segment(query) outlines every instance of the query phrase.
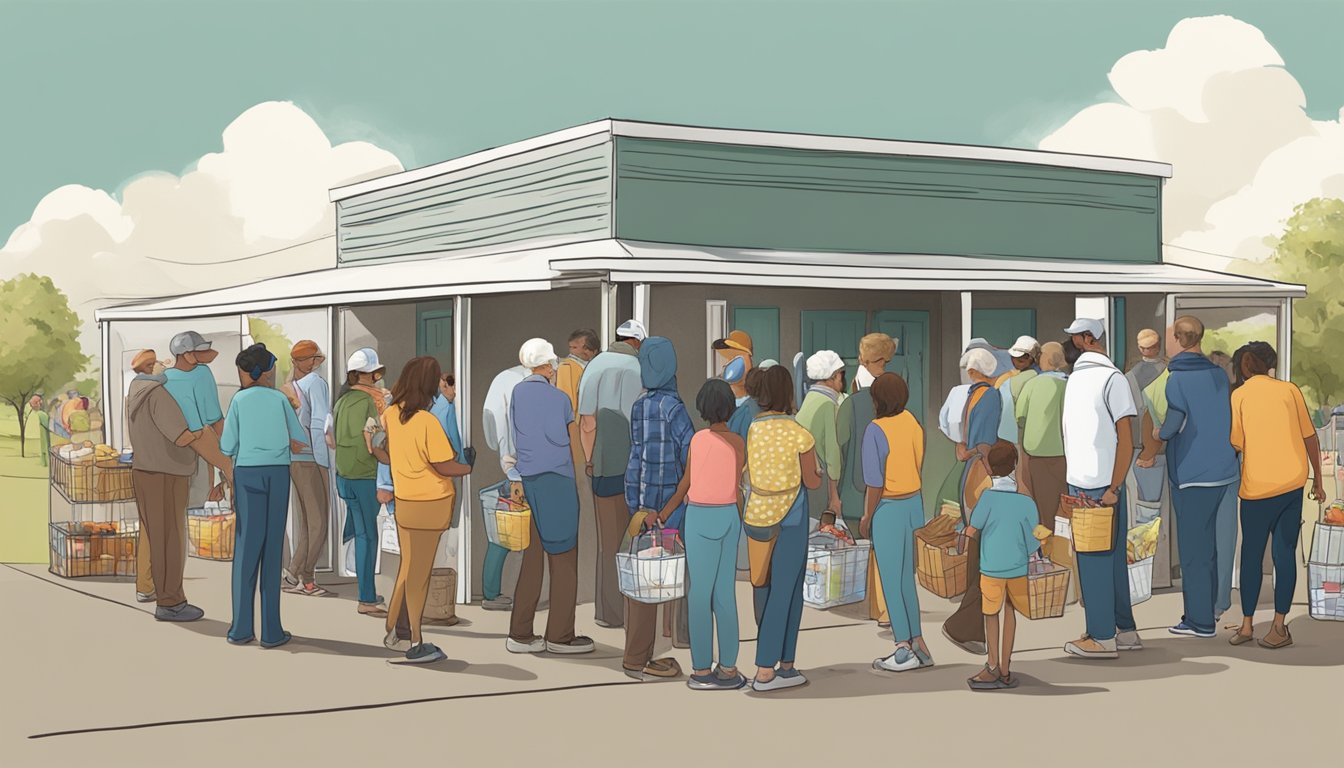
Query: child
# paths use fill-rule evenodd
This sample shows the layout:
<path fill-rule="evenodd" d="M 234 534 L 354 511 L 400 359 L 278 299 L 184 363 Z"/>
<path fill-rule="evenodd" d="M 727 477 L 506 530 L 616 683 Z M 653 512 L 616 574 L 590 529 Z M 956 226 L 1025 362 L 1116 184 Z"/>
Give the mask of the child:
<path fill-rule="evenodd" d="M 1011 477 L 1016 467 L 1016 449 L 1012 444 L 999 439 L 989 451 L 987 459 L 993 486 L 982 494 L 974 508 L 966 536 L 980 536 L 980 583 L 982 594 L 982 610 L 985 617 L 988 662 L 982 671 L 968 680 L 971 690 L 998 690 L 1016 688 L 1019 681 L 1009 673 L 1016 625 L 1015 609 L 1026 614 L 1028 607 L 1028 561 L 1051 532 L 1038 524 L 1038 512 L 1033 499 L 1017 492 L 1016 484 Z M 999 636 L 999 612 L 1003 611 L 1002 645 Z"/>

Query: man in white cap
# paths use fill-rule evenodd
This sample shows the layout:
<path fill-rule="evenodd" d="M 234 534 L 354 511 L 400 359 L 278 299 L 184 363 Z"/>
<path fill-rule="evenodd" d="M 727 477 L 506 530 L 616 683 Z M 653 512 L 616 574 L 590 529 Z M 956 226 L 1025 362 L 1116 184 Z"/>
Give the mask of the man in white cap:
<path fill-rule="evenodd" d="M 515 498 L 522 493 L 521 478 L 514 465 L 513 439 L 509 413 L 514 388 L 530 375 L 530 371 L 521 365 L 515 365 L 502 371 L 492 380 L 483 402 L 483 432 L 487 446 L 498 454 L 501 469 L 509 483 L 509 496 Z M 482 569 L 482 607 L 487 610 L 498 611 L 512 610 L 514 600 L 503 592 L 503 571 L 510 551 L 499 544 L 488 543 Z"/>
<path fill-rule="evenodd" d="M 825 512 L 838 518 L 841 514 L 841 502 L 839 488 L 843 459 L 837 433 L 837 416 L 842 394 L 845 390 L 846 366 L 838 354 L 831 350 L 821 350 L 810 356 L 806 364 L 806 373 L 810 386 L 799 408 L 796 419 L 813 437 L 823 473 L 828 482 L 821 487 L 809 493 L 809 511 L 811 516 L 820 519 Z"/>
<path fill-rule="evenodd" d="M 223 413 L 220 405 L 216 381 L 208 366 L 219 354 L 212 349 L 212 344 L 195 331 L 186 331 L 171 338 L 169 349 L 175 359 L 173 367 L 164 370 L 164 388 L 179 405 L 187 422 L 189 431 L 202 433 L 191 444 L 192 449 L 211 466 L 220 472 L 222 481 L 232 483 L 232 464 L 220 449 L 219 438 L 223 430 Z M 223 496 L 223 487 L 210 488 L 208 500 L 220 500 Z M 208 470 L 205 477 L 207 486 L 213 486 L 213 470 Z M 191 502 L 200 503 L 198 493 Z"/>
<path fill-rule="evenodd" d="M 335 445 L 334 464 L 338 496 L 345 502 L 346 512 L 342 542 L 354 541 L 358 598 L 357 613 L 375 618 L 386 618 L 387 610 L 376 591 L 375 574 L 380 538 L 377 523 L 381 503 L 392 503 L 391 494 L 380 500 L 376 485 L 379 463 L 374 454 L 374 433 L 387 404 L 386 391 L 381 385 L 384 368 L 374 348 L 361 348 L 350 355 L 346 364 L 345 384 L 333 408 L 332 436 Z M 291 574 L 286 580 L 293 587 L 302 589 L 304 585 Z M 405 636 L 407 644 L 401 651 L 409 650 L 409 622 Z"/>
<path fill-rule="evenodd" d="M 1115 510 L 1111 549 L 1104 552 L 1079 552 L 1077 557 L 1087 628 L 1083 638 L 1065 645 L 1066 653 L 1088 659 L 1117 658 L 1117 651 L 1142 649 L 1130 602 L 1126 550 L 1125 480 L 1133 457 L 1133 424 L 1137 411 L 1128 383 L 1106 354 L 1103 342 L 1104 326 L 1098 319 L 1078 318 L 1065 330 L 1079 355 L 1066 384 L 1062 426 L 1070 495 L 1087 497 Z"/>
<path fill-rule="evenodd" d="M 606 351 L 599 354 L 588 364 L 579 383 L 578 407 L 580 442 L 594 501 L 598 544 L 595 599 L 595 622 L 602 627 L 615 628 L 624 626 L 624 598 L 619 589 L 615 558 L 633 514 L 626 504 L 624 480 L 631 449 L 630 415 L 635 401 L 643 392 L 638 351 L 647 336 L 647 329 L 638 320 L 628 320 L 617 327 L 615 340 Z"/>
<path fill-rule="evenodd" d="M 514 451 L 513 465 L 521 479 L 524 493 L 532 513 L 531 541 L 524 552 L 515 595 L 506 649 L 513 653 L 583 654 L 595 650 L 592 639 L 575 634 L 575 611 L 577 599 L 579 505 L 571 443 L 579 437 L 569 398 L 553 384 L 559 362 L 551 343 L 534 337 L 523 344 L 519 354 L 520 363 L 531 374 L 515 387 L 509 408 Z M 543 560 L 549 563 L 550 579 L 549 608 L 545 639 L 534 634 L 534 619 L 543 581 Z"/>
<path fill-rule="evenodd" d="M 1030 496 L 1029 474 L 1026 468 L 1027 457 L 1021 449 L 1021 441 L 1015 413 L 1015 401 L 1026 384 L 1040 372 L 1038 363 L 1041 355 L 1040 345 L 1035 338 L 1023 334 L 1008 348 L 1013 368 L 997 377 L 995 385 L 1002 399 L 1002 407 L 999 431 L 999 437 L 1018 448 L 1018 460 L 1014 476 L 1021 492 Z"/>

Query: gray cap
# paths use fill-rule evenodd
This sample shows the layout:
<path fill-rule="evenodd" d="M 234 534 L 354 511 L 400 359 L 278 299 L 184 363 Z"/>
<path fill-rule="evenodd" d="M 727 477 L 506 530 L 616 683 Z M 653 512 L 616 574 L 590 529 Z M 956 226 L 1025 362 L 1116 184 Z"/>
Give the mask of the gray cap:
<path fill-rule="evenodd" d="M 198 333 L 194 331 L 187 331 L 178 334 L 172 338 L 169 347 L 170 354 L 176 356 L 191 352 L 199 352 L 211 350 L 211 343 L 206 340 Z"/>

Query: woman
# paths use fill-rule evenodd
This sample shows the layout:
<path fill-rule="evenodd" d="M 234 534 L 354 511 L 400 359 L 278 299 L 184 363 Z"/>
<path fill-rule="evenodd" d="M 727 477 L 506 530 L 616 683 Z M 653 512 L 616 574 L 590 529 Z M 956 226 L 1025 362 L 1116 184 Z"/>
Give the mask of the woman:
<path fill-rule="evenodd" d="M 860 526 L 860 534 L 872 541 L 896 647 L 892 654 L 873 663 L 875 669 L 897 672 L 932 666 L 933 660 L 921 632 L 918 597 L 914 575 L 915 562 L 914 531 L 924 524 L 921 477 L 924 454 L 924 436 L 922 427 L 906 407 L 909 397 L 908 385 L 899 375 L 887 372 L 877 377 L 870 388 L 875 418 L 866 428 L 863 439 L 863 472 L 866 489 L 864 511 Z"/>
<path fill-rule="evenodd" d="M 383 414 L 381 422 L 387 438 L 386 449 L 374 448 L 374 456 L 391 466 L 397 511 L 395 515 L 401 559 L 389 611 L 386 620 L 386 644 L 395 642 L 397 620 L 403 609 L 409 613 L 412 646 L 405 653 L 405 663 L 431 663 L 445 658 L 442 650 L 422 639 L 421 624 L 434 560 L 442 533 L 451 526 L 455 503 L 455 490 L 451 479 L 471 473 L 470 465 L 460 463 L 444 429 L 428 409 L 439 390 L 442 373 L 434 357 L 423 356 L 411 359 L 403 369 L 392 390 L 392 403 Z"/>
<path fill-rule="evenodd" d="M 1257 641 L 1261 647 L 1278 650 L 1294 642 L 1285 623 L 1296 585 L 1297 569 L 1294 553 L 1301 527 L 1302 498 L 1309 470 L 1315 472 L 1310 498 L 1319 502 L 1325 499 L 1322 481 L 1320 445 L 1300 390 L 1293 384 L 1270 376 L 1277 363 L 1277 354 L 1268 343 L 1255 341 L 1236 351 L 1234 373 L 1240 375 L 1233 388 L 1231 442 L 1242 455 L 1240 495 L 1242 536 L 1240 592 L 1244 619 L 1240 628 L 1229 640 L 1235 646 L 1253 641 L 1253 617 L 1261 587 L 1262 575 L 1255 565 L 1262 562 L 1267 542 L 1272 538 L 1272 556 L 1274 564 L 1274 617 L 1270 631 Z"/>
<path fill-rule="evenodd" d="M 254 605 L 260 573 L 262 628 L 261 647 L 274 648 L 288 643 L 292 636 L 282 628 L 280 617 L 281 556 L 290 495 L 290 454 L 308 448 L 308 436 L 285 396 L 274 388 L 276 357 L 262 344 L 253 344 L 235 358 L 241 389 L 229 405 L 220 439 L 221 451 L 233 461 L 237 530 L 232 572 L 233 620 L 226 639 L 232 644 L 241 645 L 254 641 Z"/>
<path fill-rule="evenodd" d="M 739 481 L 746 463 L 746 442 L 727 426 L 736 409 L 734 393 L 726 381 L 712 378 L 703 385 L 695 401 L 701 419 L 711 425 L 691 438 L 687 468 L 675 492 L 659 513 L 660 519 L 666 519 L 687 499 L 683 528 L 689 579 L 689 623 L 693 673 L 687 685 L 694 690 L 737 690 L 747 683 L 736 667 L 739 643 L 739 633 L 735 592 L 735 563 L 741 531 L 740 513 L 743 498 Z M 719 667 L 712 670 L 714 624 L 718 619 Z"/>
<path fill-rule="evenodd" d="M 359 593 L 357 610 L 359 614 L 386 619 L 387 610 L 377 593 L 374 579 L 379 543 L 377 520 L 380 505 L 376 485 L 378 463 L 373 454 L 372 433 L 368 426 L 378 423 L 387 404 L 378 385 L 386 372 L 374 350 L 366 348 L 355 352 L 347 361 L 346 390 L 337 401 L 333 410 L 333 423 L 337 493 L 346 503 L 348 521 L 353 527 L 355 546 L 355 568 Z"/>
<path fill-rule="evenodd" d="M 802 612 L 802 589 L 807 552 L 808 518 L 806 489 L 817 489 L 822 482 L 813 438 L 793 417 L 795 410 L 793 378 L 784 366 L 773 366 L 763 373 L 760 384 L 760 414 L 753 422 L 748 435 L 747 473 L 750 479 L 750 493 L 744 513 L 756 613 L 759 627 L 756 660 L 758 669 L 752 685 L 754 691 L 767 692 L 804 685 L 808 681 L 795 667 L 797 638 Z"/>

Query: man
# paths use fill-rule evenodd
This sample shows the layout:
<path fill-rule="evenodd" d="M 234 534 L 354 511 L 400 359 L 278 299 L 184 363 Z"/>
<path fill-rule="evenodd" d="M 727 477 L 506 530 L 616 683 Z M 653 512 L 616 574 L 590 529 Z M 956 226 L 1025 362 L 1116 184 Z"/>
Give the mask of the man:
<path fill-rule="evenodd" d="M 179 405 L 191 431 L 201 433 L 191 444 L 192 449 L 212 467 L 226 477 L 232 477 L 232 466 L 229 459 L 219 450 L 219 440 L 223 430 L 223 413 L 220 406 L 216 382 L 208 366 L 217 356 L 210 343 L 195 331 L 187 331 L 173 336 L 169 349 L 175 359 L 173 367 L 164 371 L 165 382 L 163 386 Z M 215 487 L 209 493 L 209 500 L 219 500 L 222 496 L 222 487 Z M 207 487 L 213 485 L 213 470 L 208 469 L 205 478 Z"/>
<path fill-rule="evenodd" d="M 1049 342 L 1041 347 L 1041 374 L 1029 379 L 1014 400 L 1014 414 L 1021 437 L 1021 451 L 1029 457 L 1025 474 L 1037 507 L 1041 524 L 1051 528 L 1061 497 L 1067 489 L 1062 427 L 1064 394 L 1067 380 L 1065 357 L 1062 344 Z"/>
<path fill-rule="evenodd" d="M 483 403 L 483 432 L 487 446 L 496 452 L 508 482 L 509 496 L 516 497 L 521 491 L 521 478 L 511 460 L 514 455 L 513 436 L 510 418 L 510 405 L 514 388 L 531 374 L 529 370 L 519 365 L 503 370 L 492 380 Z M 483 609 L 495 611 L 513 610 L 513 599 L 502 593 L 502 577 L 509 550 L 491 541 L 487 547 L 482 570 Z"/>
<path fill-rule="evenodd" d="M 308 432 L 308 445 L 301 451 L 292 454 L 290 467 L 291 479 L 298 501 L 298 513 L 294 521 L 295 540 L 286 580 L 292 583 L 287 592 L 312 596 L 323 596 L 330 593 L 315 583 L 315 569 L 327 541 L 330 510 L 328 493 L 330 457 L 325 435 L 326 420 L 331 410 L 330 388 L 317 370 L 326 359 L 315 341 L 303 340 L 292 346 L 291 355 L 294 382 L 293 389 L 299 402 L 297 413 L 300 425 Z"/>
<path fill-rule="evenodd" d="M 594 499 L 598 549 L 596 573 L 595 622 L 601 627 L 616 628 L 624 625 L 624 596 L 619 592 L 616 557 L 633 513 L 625 503 L 624 477 L 630 454 L 630 414 L 643 389 L 638 351 L 648 333 L 640 321 L 628 320 L 617 328 L 615 342 L 590 362 L 580 382 L 578 404 L 580 440 L 585 463 L 585 474 L 589 478 Z"/>
<path fill-rule="evenodd" d="M 1070 495 L 1083 495 L 1115 510 L 1111 549 L 1104 552 L 1079 552 L 1077 557 L 1087 625 L 1086 635 L 1064 647 L 1067 653 L 1087 659 L 1114 659 L 1118 650 L 1142 650 L 1130 602 L 1126 555 L 1125 480 L 1132 457 L 1133 435 L 1132 419 L 1137 416 L 1132 394 L 1121 373 L 1107 357 L 1101 339 L 1104 332 L 1101 320 L 1079 317 L 1065 330 L 1078 356 L 1065 388 L 1063 418 L 1064 447 Z"/>
<path fill-rule="evenodd" d="M 1018 459 L 1015 465 L 1014 478 L 1022 494 L 1031 495 L 1027 456 L 1021 449 L 1020 435 L 1015 412 L 1015 399 L 1026 384 L 1040 372 L 1039 365 L 1041 346 L 1032 336 L 1023 335 L 1016 340 L 1009 350 L 1012 368 L 996 378 L 995 387 L 999 392 L 1002 402 L 999 438 L 1014 445 L 1018 450 Z"/>
<path fill-rule="evenodd" d="M 541 339 L 530 339 L 520 348 L 519 360 L 531 374 L 515 387 L 508 409 L 515 455 L 508 457 L 519 476 L 532 514 L 531 540 L 524 554 L 514 600 L 507 650 L 514 653 L 584 654 L 595 650 L 592 639 L 575 634 L 578 568 L 577 549 L 579 506 L 571 442 L 579 437 L 568 397 L 553 385 L 558 361 L 551 344 Z M 533 626 L 543 578 L 543 555 L 550 568 L 549 609 L 545 639 L 534 635 Z"/>
<path fill-rule="evenodd" d="M 839 486 L 843 461 L 836 427 L 840 400 L 845 389 L 845 363 L 833 350 L 822 350 L 812 355 L 807 361 L 807 378 L 812 383 L 799 408 L 796 419 L 813 437 L 826 481 L 822 487 L 810 493 L 809 510 L 814 517 L 820 518 L 823 513 L 842 514 Z"/>
<path fill-rule="evenodd" d="M 188 603 L 183 588 L 186 546 L 186 518 L 190 478 L 197 468 L 198 457 L 190 446 L 199 439 L 201 433 L 192 431 L 176 401 L 166 390 L 164 376 L 151 374 L 156 357 L 151 349 L 136 354 L 132 367 L 136 374 L 127 393 L 127 430 L 134 452 L 132 467 L 132 481 L 141 529 L 140 546 L 147 550 L 147 564 L 151 574 L 150 583 L 137 585 L 137 592 L 149 592 L 156 603 L 155 618 L 160 621 L 185 622 L 198 620 L 204 616 L 202 609 Z"/>
<path fill-rule="evenodd" d="M 753 369 L 753 342 L 751 336 L 742 330 L 734 330 L 726 337 L 713 342 L 712 347 L 715 351 L 723 369 L 727 368 L 735 358 L 742 358 L 744 371 Z M 734 392 L 734 396 L 740 400 L 747 397 L 745 377 L 735 382 L 729 382 Z"/>
<path fill-rule="evenodd" d="M 1228 494 L 1235 494 L 1241 466 L 1231 445 L 1232 422 L 1230 388 L 1225 371 L 1202 354 L 1203 323 L 1193 316 L 1182 316 L 1174 323 L 1173 334 L 1182 351 L 1170 361 L 1166 387 L 1167 415 L 1155 437 L 1169 444 L 1168 471 L 1175 508 L 1185 614 L 1180 622 L 1169 630 L 1173 634 L 1205 638 L 1216 637 L 1216 606 L 1220 572 L 1218 557 L 1219 512 Z M 1235 546 L 1236 524 L 1234 518 L 1230 526 Z M 1230 590 L 1230 551 L 1228 552 L 1228 585 Z"/>
<path fill-rule="evenodd" d="M 667 338 L 654 337 L 646 340 L 639 349 L 641 379 L 645 392 L 636 400 L 631 410 L 631 446 L 624 483 L 626 505 L 645 526 L 683 530 L 684 503 L 673 511 L 667 520 L 658 520 L 658 515 L 673 497 L 686 470 L 690 443 L 695 430 L 690 417 L 678 393 L 676 380 L 677 362 L 674 348 Z M 626 599 L 626 638 L 623 666 L 626 675 L 641 681 L 679 677 L 682 672 L 676 660 L 671 658 L 653 659 L 659 606 Z M 630 523 L 627 530 L 637 532 L 640 526 Z"/>
<path fill-rule="evenodd" d="M 48 456 L 51 447 L 50 416 L 43 410 L 44 405 L 41 393 L 32 395 L 29 404 L 30 410 L 35 414 L 38 425 L 41 450 L 40 462 L 43 467 L 48 466 Z"/>
<path fill-rule="evenodd" d="M 590 329 L 580 329 L 572 332 L 568 339 L 569 356 L 560 362 L 556 379 L 556 386 L 570 398 L 576 417 L 578 404 L 578 392 L 582 376 L 587 365 L 601 351 L 596 332 Z"/>
<path fill-rule="evenodd" d="M 1162 501 L 1163 478 L 1166 467 L 1165 444 L 1151 436 L 1156 425 L 1142 394 L 1159 377 L 1167 372 L 1167 362 L 1161 353 L 1161 338 L 1153 329 L 1143 329 L 1138 333 L 1136 340 L 1141 358 L 1126 374 L 1139 416 L 1135 419 L 1134 443 L 1139 455 L 1133 475 L 1130 490 L 1134 492 L 1135 514 L 1132 519 L 1136 524 L 1152 518 L 1146 511 Z"/>
<path fill-rule="evenodd" d="M 137 540 L 135 585 L 137 603 L 156 603 L 157 596 L 154 584 L 151 561 L 151 547 L 148 534 L 148 527 L 142 524 L 139 529 Z M 156 382 L 162 382 L 162 368 L 157 368 L 158 364 L 154 350 L 140 350 L 132 360 L 131 371 L 137 375 L 137 379 L 141 376 L 150 377 L 157 376 Z M 128 425 L 130 408 L 128 398 L 124 412 Z M 135 445 L 129 438 L 125 443 L 130 446 Z"/>

